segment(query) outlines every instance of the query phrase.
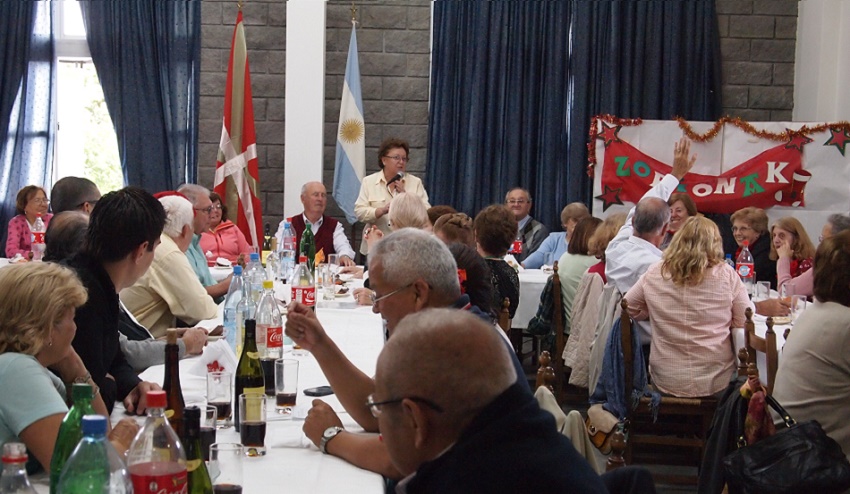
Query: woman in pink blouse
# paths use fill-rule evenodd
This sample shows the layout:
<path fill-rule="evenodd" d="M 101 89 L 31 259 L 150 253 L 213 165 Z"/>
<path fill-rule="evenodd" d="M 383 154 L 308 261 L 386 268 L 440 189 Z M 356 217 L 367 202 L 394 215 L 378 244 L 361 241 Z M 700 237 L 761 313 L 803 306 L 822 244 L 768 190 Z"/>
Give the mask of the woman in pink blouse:
<path fill-rule="evenodd" d="M 770 259 L 777 260 L 777 287 L 779 291 L 790 280 L 798 277 L 812 268 L 814 255 L 816 250 L 800 221 L 793 217 L 782 217 L 771 228 L 771 246 Z M 792 293 L 788 295 L 794 294 L 811 296 L 811 293 Z"/>
<path fill-rule="evenodd" d="M 227 207 L 223 204 L 220 195 L 212 191 L 209 196 L 212 203 L 212 210 L 210 214 L 210 225 L 209 230 L 201 234 L 200 246 L 209 261 L 213 262 L 220 257 L 225 258 L 233 263 L 237 262 L 240 254 L 244 254 L 246 258 L 251 253 L 251 248 L 243 234 L 236 225 L 227 218 Z M 206 253 L 212 253 L 211 257 Z"/>
<path fill-rule="evenodd" d="M 742 328 L 745 321 L 745 309 L 752 306 L 744 286 L 732 267 L 725 263 L 720 233 L 714 222 L 703 217 L 692 217 L 686 221 L 664 253 L 661 261 L 651 266 L 634 287 L 626 294 L 630 315 L 638 320 L 650 319 L 652 327 L 650 362 L 650 371 L 654 386 L 663 393 L 679 397 L 702 397 L 717 394 L 725 389 L 736 368 L 731 328 Z"/>
<path fill-rule="evenodd" d="M 32 235 L 31 237 L 31 229 L 39 213 L 46 228 L 52 215 L 48 213 L 49 200 L 43 188 L 35 185 L 29 185 L 22 188 L 18 193 L 16 199 L 16 215 L 9 221 L 5 255 L 10 258 L 19 253 L 26 258 L 31 250 Z"/>

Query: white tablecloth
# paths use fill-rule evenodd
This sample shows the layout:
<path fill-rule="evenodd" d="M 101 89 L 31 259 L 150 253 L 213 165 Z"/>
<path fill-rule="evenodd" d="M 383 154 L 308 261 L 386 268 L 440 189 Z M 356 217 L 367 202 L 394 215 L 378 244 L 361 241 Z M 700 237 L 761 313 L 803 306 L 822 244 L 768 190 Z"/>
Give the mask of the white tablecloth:
<path fill-rule="evenodd" d="M 539 269 L 525 269 L 518 273 L 520 284 L 520 293 L 519 304 L 511 325 L 514 328 L 519 328 L 523 329 L 527 328 L 529 322 L 536 314 L 539 304 L 542 291 L 549 277 L 552 273 L 543 271 Z"/>

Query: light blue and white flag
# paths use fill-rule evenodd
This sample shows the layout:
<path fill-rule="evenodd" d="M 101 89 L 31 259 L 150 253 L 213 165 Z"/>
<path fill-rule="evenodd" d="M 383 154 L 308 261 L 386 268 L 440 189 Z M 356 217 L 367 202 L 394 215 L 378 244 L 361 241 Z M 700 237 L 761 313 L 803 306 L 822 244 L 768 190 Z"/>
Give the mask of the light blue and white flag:
<path fill-rule="evenodd" d="M 336 150 L 333 197 L 345 214 L 349 223 L 355 223 L 354 205 L 359 193 L 361 182 L 365 173 L 365 132 L 355 25 L 352 29 L 344 83 L 341 101 Z"/>

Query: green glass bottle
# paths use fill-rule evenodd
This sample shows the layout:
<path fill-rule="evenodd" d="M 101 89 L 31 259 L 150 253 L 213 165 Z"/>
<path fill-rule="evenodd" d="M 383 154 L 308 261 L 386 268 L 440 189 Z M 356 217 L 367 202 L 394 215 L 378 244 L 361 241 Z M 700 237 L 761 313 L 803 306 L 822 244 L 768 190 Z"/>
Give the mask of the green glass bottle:
<path fill-rule="evenodd" d="M 188 494 L 213 494 L 213 490 L 210 477 L 204 461 L 200 436 L 200 409 L 196 406 L 185 407 L 183 414 L 185 439 L 184 444 L 187 461 L 188 479 Z"/>
<path fill-rule="evenodd" d="M 240 431 L 241 413 L 239 403 L 239 395 L 244 394 L 265 394 L 265 381 L 256 342 L 256 319 L 247 319 L 245 322 L 244 347 L 237 366 L 235 378 L 234 407 L 234 423 L 236 431 Z"/>
<path fill-rule="evenodd" d="M 312 229 L 311 224 L 307 223 L 301 238 L 299 249 L 299 255 L 307 257 L 307 264 L 312 276 L 315 278 L 315 263 L 316 249 L 314 236 Z"/>
<path fill-rule="evenodd" d="M 92 405 L 93 393 L 92 385 L 75 383 L 72 387 L 72 406 L 61 423 L 50 464 L 50 493 L 55 494 L 61 472 L 66 462 L 82 438 L 82 419 L 84 415 L 96 415 Z"/>

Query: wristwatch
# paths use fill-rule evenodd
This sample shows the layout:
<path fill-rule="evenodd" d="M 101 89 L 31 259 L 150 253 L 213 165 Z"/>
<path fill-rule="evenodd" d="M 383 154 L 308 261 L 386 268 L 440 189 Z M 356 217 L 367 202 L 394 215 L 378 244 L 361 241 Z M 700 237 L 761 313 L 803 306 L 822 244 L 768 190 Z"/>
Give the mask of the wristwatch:
<path fill-rule="evenodd" d="M 344 428 L 337 426 L 333 426 L 326 429 L 323 433 L 322 438 L 320 442 L 319 448 L 322 453 L 328 454 L 327 447 L 328 442 L 335 437 L 341 432 L 344 431 Z"/>

